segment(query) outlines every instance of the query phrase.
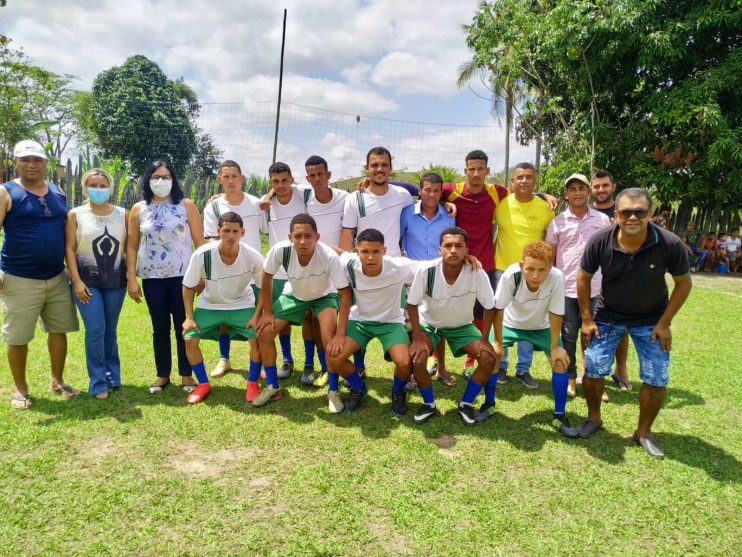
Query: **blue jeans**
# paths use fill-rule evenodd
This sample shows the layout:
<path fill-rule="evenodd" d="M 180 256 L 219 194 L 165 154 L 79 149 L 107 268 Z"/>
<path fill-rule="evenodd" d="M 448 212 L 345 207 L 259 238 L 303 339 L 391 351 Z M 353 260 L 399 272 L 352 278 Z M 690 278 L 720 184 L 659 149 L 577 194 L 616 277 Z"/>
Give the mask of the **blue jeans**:
<path fill-rule="evenodd" d="M 692 247 L 692 252 L 696 257 L 691 266 L 696 268 L 700 270 L 700 268 L 704 261 L 707 256 L 707 251 L 703 249 Z"/>
<path fill-rule="evenodd" d="M 109 387 L 117 387 L 121 385 L 120 370 L 120 362 L 117 341 L 117 325 L 126 292 L 126 287 L 119 288 L 103 289 L 89 287 L 91 297 L 89 303 L 82 303 L 73 295 L 74 302 L 77 306 L 85 327 L 85 344 L 87 369 L 90 381 L 88 393 L 93 396 L 107 392 Z"/>
<path fill-rule="evenodd" d="M 516 365 L 516 375 L 522 375 L 529 371 L 532 364 L 534 351 L 533 345 L 529 342 L 525 341 L 521 341 L 517 343 L 517 353 L 518 361 Z M 504 348 L 502 361 L 500 362 L 499 369 L 500 372 L 506 372 L 508 367 L 508 348 Z"/>
<path fill-rule="evenodd" d="M 618 344 L 625 334 L 629 334 L 634 344 L 640 363 L 640 381 L 655 387 L 665 387 L 669 381 L 668 371 L 670 358 L 669 353 L 662 350 L 660 340 L 651 341 L 651 333 L 654 326 L 627 326 L 608 323 L 596 321 L 599 333 L 599 338 L 593 337 L 585 353 L 585 377 L 596 378 L 606 377 L 610 374 L 615 353 Z"/>

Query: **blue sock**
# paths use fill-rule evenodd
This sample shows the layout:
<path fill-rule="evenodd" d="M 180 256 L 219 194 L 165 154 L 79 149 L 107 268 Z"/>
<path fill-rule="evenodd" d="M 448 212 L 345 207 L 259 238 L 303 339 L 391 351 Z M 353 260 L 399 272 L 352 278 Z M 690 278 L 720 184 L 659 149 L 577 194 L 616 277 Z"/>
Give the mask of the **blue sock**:
<path fill-rule="evenodd" d="M 208 383 L 209 381 L 203 360 L 197 364 L 191 366 L 192 370 L 195 375 L 197 379 L 199 384 Z"/>
<path fill-rule="evenodd" d="M 419 391 L 424 403 L 434 407 L 435 403 L 433 389 L 432 385 L 427 388 L 420 388 L 419 386 Z"/>
<path fill-rule="evenodd" d="M 292 354 L 291 353 L 291 349 L 290 334 L 288 335 L 279 335 L 279 341 L 281 349 L 282 355 L 284 361 L 289 361 L 293 362 Z"/>
<path fill-rule="evenodd" d="M 218 341 L 220 356 L 223 359 L 229 360 L 230 356 L 230 347 L 231 343 L 230 338 L 228 334 L 220 334 Z"/>
<path fill-rule="evenodd" d="M 473 375 L 468 381 L 466 389 L 464 394 L 461 400 L 461 402 L 465 404 L 472 405 L 482 388 L 482 385 L 477 384 L 473 379 Z"/>
<path fill-rule="evenodd" d="M 365 384 L 361 379 L 359 375 L 357 370 L 354 370 L 352 374 L 345 378 L 353 389 L 365 389 Z"/>
<path fill-rule="evenodd" d="M 485 394 L 485 404 L 494 404 L 496 399 L 496 391 L 497 385 L 498 373 L 493 373 L 488 379 L 486 383 L 484 388 Z"/>
<path fill-rule="evenodd" d="M 327 365 L 325 357 L 325 350 L 318 347 L 317 352 L 317 356 L 320 364 L 320 368 L 323 372 L 327 370 Z"/>
<path fill-rule="evenodd" d="M 354 362 L 354 366 L 356 370 L 365 369 L 365 359 L 366 349 L 361 349 L 353 355 Z"/>
<path fill-rule="evenodd" d="M 254 382 L 258 382 L 260 375 L 260 371 L 262 366 L 261 362 L 257 362 L 250 360 L 249 364 L 248 377 L 247 381 Z"/>
<path fill-rule="evenodd" d="M 404 390 L 405 386 L 407 382 L 401 379 L 395 374 L 393 378 L 394 384 L 393 382 L 392 392 L 398 392 Z"/>
<path fill-rule="evenodd" d="M 314 362 L 315 345 L 315 341 L 312 339 L 308 340 L 304 340 L 305 358 L 305 366 L 313 366 Z"/>
<path fill-rule="evenodd" d="M 331 391 L 338 391 L 339 385 L 339 374 L 334 372 L 328 372 L 328 389 Z"/>
<path fill-rule="evenodd" d="M 279 389 L 279 383 L 277 375 L 277 369 L 275 364 L 271 366 L 265 366 L 266 383 L 274 388 Z"/>
<path fill-rule="evenodd" d="M 567 392 L 569 377 L 569 373 L 560 373 L 552 372 L 552 387 L 554 399 L 554 410 L 555 414 L 565 414 L 567 397 Z"/>

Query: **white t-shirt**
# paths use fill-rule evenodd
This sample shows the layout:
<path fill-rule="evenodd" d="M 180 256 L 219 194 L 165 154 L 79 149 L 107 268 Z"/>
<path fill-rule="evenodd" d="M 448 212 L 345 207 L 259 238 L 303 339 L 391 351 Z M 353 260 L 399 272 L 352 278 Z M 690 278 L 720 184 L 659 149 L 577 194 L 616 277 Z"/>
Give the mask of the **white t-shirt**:
<path fill-rule="evenodd" d="M 522 274 L 516 291 L 516 273 L 521 272 L 520 265 L 516 263 L 509 266 L 504 272 L 498 284 L 495 295 L 495 308 L 504 310 L 504 325 L 510 328 L 529 330 L 541 330 L 550 328 L 548 313 L 563 316 L 565 311 L 565 276 L 557 267 L 552 267 L 545 280 L 535 292 L 530 291 Z"/>
<path fill-rule="evenodd" d="M 477 300 L 486 309 L 492 309 L 495 305 L 494 296 L 487 273 L 482 269 L 472 272 L 470 264 L 465 264 L 454 284 L 449 285 L 444 278 L 441 259 L 432 264 L 429 262 L 418 269 L 407 299 L 407 304 L 419 306 L 420 321 L 436 328 L 454 328 L 463 326 L 471 323 L 474 306 Z M 432 292 L 428 293 L 430 282 L 432 282 Z M 430 278 L 428 269 L 434 269 Z"/>
<path fill-rule="evenodd" d="M 416 272 L 422 262 L 415 261 L 400 257 L 384 257 L 380 274 L 372 277 L 363 273 L 361 263 L 357 255 L 346 252 L 340 256 L 343 269 L 354 292 L 355 302 L 351 309 L 349 319 L 356 321 L 386 323 L 404 323 L 404 313 L 401 304 L 402 289 L 406 285 L 411 286 Z M 352 262 L 352 275 L 347 266 Z"/>
<path fill-rule="evenodd" d="M 232 205 L 228 203 L 223 195 L 205 206 L 203 213 L 204 238 L 218 238 L 217 228 L 219 216 L 227 212 L 234 212 L 242 217 L 245 234 L 242 241 L 260 253 L 261 249 L 260 232 L 265 233 L 263 214 L 259 207 L 259 201 L 257 197 L 243 192 L 243 201 L 238 205 Z"/>
<path fill-rule="evenodd" d="M 269 209 L 263 213 L 264 217 L 264 226 L 268 233 L 270 246 L 275 246 L 278 242 L 288 241 L 290 232 L 290 225 L 292 218 L 298 214 L 307 212 L 307 208 L 304 202 L 304 193 L 305 188 L 301 188 L 294 185 L 292 188 L 292 196 L 290 200 L 286 205 L 282 205 L 277 198 L 273 198 Z M 273 278 L 280 279 L 287 279 L 284 269 L 280 268 Z"/>
<path fill-rule="evenodd" d="M 341 231 L 345 200 L 350 195 L 346 191 L 334 188 L 330 188 L 332 195 L 332 199 L 328 202 L 323 204 L 317 200 L 312 189 L 310 188 L 311 193 L 306 206 L 308 214 L 312 216 L 316 222 L 321 241 L 327 245 L 334 246 L 339 245 L 340 233 Z"/>
<path fill-rule="evenodd" d="M 303 267 L 299 262 L 298 257 L 290 241 L 286 240 L 278 243 L 271 248 L 266 256 L 264 267 L 265 272 L 275 276 L 279 270 L 283 268 L 283 258 L 287 248 L 289 261 L 287 268 L 288 281 L 284 287 L 283 294 L 291 294 L 296 298 L 303 301 L 309 301 L 317 299 L 349 286 L 348 281 L 337 254 L 332 249 L 320 242 L 317 242 L 314 253 L 308 264 Z"/>
<path fill-rule="evenodd" d="M 384 236 L 387 255 L 394 257 L 401 256 L 400 243 L 400 218 L 402 211 L 405 207 L 414 203 L 411 195 L 406 189 L 390 184 L 387 192 L 381 196 L 374 194 L 368 190 L 362 193 L 356 192 L 348 195 L 345 202 L 342 224 L 342 228 L 355 229 L 359 233 L 366 229 L 371 228 L 379 230 Z"/>
<path fill-rule="evenodd" d="M 738 250 L 742 247 L 742 238 L 739 237 L 735 238 L 728 236 L 724 244 L 726 249 L 728 253 L 732 254 L 736 254 Z"/>
<path fill-rule="evenodd" d="M 205 279 L 205 289 L 201 294 L 197 304 L 199 308 L 217 310 L 225 310 L 251 308 L 255 308 L 255 298 L 249 283 L 253 280 L 259 284 L 263 263 L 263 259 L 260 253 L 244 243 L 240 243 L 240 251 L 234 263 L 228 265 L 223 262 L 218 252 L 221 241 L 206 243 L 196 250 L 193 254 L 183 279 L 183 285 L 188 288 L 193 288 L 197 286 L 201 279 Z"/>

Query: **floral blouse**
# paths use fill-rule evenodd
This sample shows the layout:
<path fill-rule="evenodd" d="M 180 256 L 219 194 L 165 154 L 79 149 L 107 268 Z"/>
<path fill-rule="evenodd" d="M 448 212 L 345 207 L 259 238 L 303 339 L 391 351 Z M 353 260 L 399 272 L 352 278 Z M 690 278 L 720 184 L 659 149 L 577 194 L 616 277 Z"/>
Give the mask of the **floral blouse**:
<path fill-rule="evenodd" d="M 161 203 L 153 202 L 148 204 L 144 201 L 139 202 L 140 245 L 138 252 L 138 276 L 144 279 L 155 278 L 159 279 L 183 276 L 188 266 L 193 249 L 192 239 L 185 206 L 183 202 L 174 204 L 169 200 Z"/>

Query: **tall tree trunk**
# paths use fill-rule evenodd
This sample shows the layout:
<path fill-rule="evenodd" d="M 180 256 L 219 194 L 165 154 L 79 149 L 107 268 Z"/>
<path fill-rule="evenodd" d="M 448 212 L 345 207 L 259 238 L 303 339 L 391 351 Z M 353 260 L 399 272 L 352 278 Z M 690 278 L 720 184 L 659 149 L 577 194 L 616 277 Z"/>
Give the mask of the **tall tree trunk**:
<path fill-rule="evenodd" d="M 536 147 L 535 162 L 535 166 L 537 174 L 540 172 L 541 153 L 542 143 L 542 137 L 540 133 L 536 138 Z"/>

